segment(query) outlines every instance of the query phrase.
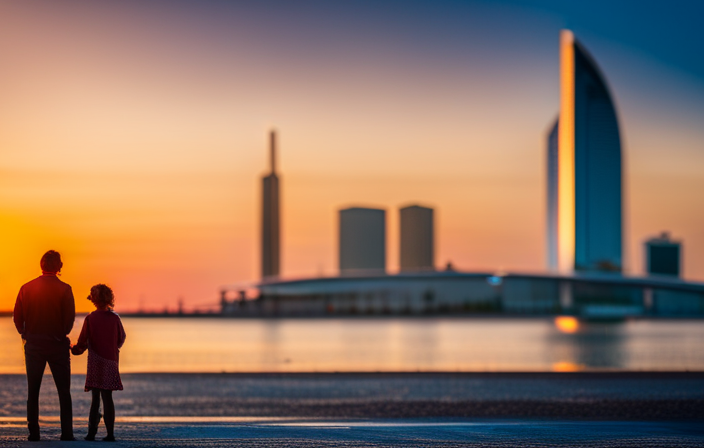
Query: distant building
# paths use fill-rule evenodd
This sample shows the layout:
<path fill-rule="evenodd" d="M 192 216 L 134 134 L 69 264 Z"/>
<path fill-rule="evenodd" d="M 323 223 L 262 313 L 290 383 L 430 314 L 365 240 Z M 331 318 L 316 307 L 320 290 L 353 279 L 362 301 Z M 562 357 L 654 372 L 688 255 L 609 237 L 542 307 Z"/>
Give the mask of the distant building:
<path fill-rule="evenodd" d="M 548 263 L 551 268 L 558 266 L 563 273 L 578 271 L 601 271 L 622 272 L 622 160 L 618 121 L 614 104 L 604 77 L 593 58 L 568 30 L 562 30 L 560 37 L 560 110 L 557 124 L 552 128 L 548 140 Z"/>
<path fill-rule="evenodd" d="M 650 275 L 662 275 L 678 277 L 681 275 L 681 243 L 677 241 L 673 241 L 668 232 L 662 232 L 660 236 L 650 239 L 645 242 L 646 263 L 646 272 Z"/>
<path fill-rule="evenodd" d="M 270 133 L 270 173 L 263 177 L 262 182 L 263 187 L 262 208 L 262 267 L 261 272 L 262 278 L 278 277 L 280 273 L 280 222 L 279 179 L 276 173 L 276 133 L 272 130 Z"/>
<path fill-rule="evenodd" d="M 547 253 L 548 271 L 559 271 L 558 242 L 557 238 L 558 224 L 558 157 L 558 124 L 559 120 L 556 120 L 549 133 L 548 138 L 547 173 Z"/>
<path fill-rule="evenodd" d="M 339 269 L 341 274 L 368 273 L 384 273 L 386 265 L 386 231 L 385 210 L 380 209 L 362 208 L 355 207 L 339 210 Z"/>
<path fill-rule="evenodd" d="M 254 300 L 223 300 L 223 313 L 235 316 L 295 316 L 382 315 L 482 314 L 537 315 L 570 315 L 589 320 L 618 320 L 633 316 L 704 316 L 704 283 L 686 282 L 677 278 L 657 276 L 635 277 L 604 275 L 600 273 L 583 273 L 565 276 L 558 274 L 539 275 L 483 272 L 429 271 L 387 275 L 350 275 L 264 282 L 257 286 L 260 296 Z M 565 290 L 572 299 L 564 302 Z"/>
<path fill-rule="evenodd" d="M 430 270 L 434 270 L 434 213 L 433 209 L 416 205 L 412 205 L 400 209 L 400 267 L 401 271 L 409 271 Z"/>

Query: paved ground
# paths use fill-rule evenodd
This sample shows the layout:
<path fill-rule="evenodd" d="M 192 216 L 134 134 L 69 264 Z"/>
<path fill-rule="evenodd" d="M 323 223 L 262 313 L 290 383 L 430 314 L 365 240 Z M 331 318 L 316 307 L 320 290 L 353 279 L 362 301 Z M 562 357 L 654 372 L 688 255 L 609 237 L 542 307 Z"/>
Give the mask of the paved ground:
<path fill-rule="evenodd" d="M 142 374 L 124 375 L 125 391 L 115 393 L 118 420 L 116 434 L 120 440 L 115 446 L 225 447 L 312 446 L 348 447 L 419 446 L 534 447 L 540 446 L 625 447 L 704 447 L 704 373 L 592 373 L 462 374 L 458 373 L 338 374 L 309 373 L 305 374 Z M 45 377 L 41 395 L 42 443 L 26 442 L 25 410 L 26 381 L 23 375 L 0 375 L 0 446 L 96 446 L 87 442 L 58 442 L 58 400 L 50 377 Z M 82 438 L 85 433 L 90 394 L 81 391 L 84 377 L 75 374 L 72 385 L 76 434 Z"/>
<path fill-rule="evenodd" d="M 240 421 L 153 421 L 146 422 L 124 421 L 118 422 L 118 442 L 110 446 L 131 447 L 220 447 L 237 446 L 246 447 L 301 446 L 350 447 L 399 447 L 416 446 L 452 447 L 456 446 L 483 447 L 697 447 L 704 446 L 704 427 L 696 422 L 606 422 L 523 420 L 478 420 L 445 418 L 439 419 L 422 418 L 418 419 L 376 419 L 370 420 L 348 419 L 252 419 Z M 0 420 L 0 445 L 4 447 L 41 447 L 94 446 L 97 442 L 58 442 L 59 430 L 57 423 L 44 424 L 43 441 L 38 443 L 23 441 L 25 429 L 23 424 Z M 76 434 L 81 436 L 85 433 L 82 427 Z"/>
<path fill-rule="evenodd" d="M 624 420 L 704 420 L 704 373 L 381 373 L 350 374 L 303 373 L 299 374 L 132 374 L 122 376 L 125 390 L 114 393 L 118 416 L 214 416 L 363 418 L 459 417 L 474 418 L 538 418 Z M 25 416 L 26 382 L 24 375 L 0 375 L 0 418 Z M 84 375 L 73 375 L 72 388 L 75 416 L 87 415 L 91 395 L 83 391 Z M 51 377 L 44 378 L 40 402 L 41 415 L 58 415 L 58 401 Z"/>

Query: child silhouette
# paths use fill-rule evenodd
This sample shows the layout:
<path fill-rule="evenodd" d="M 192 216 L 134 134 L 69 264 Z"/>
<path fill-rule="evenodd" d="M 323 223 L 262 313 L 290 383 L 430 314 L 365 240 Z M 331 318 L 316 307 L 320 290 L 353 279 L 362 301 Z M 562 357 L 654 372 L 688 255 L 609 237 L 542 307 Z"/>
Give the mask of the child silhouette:
<path fill-rule="evenodd" d="M 119 350 L 125 341 L 126 335 L 119 316 L 112 311 L 114 304 L 114 295 L 112 290 L 104 284 L 99 284 L 92 287 L 88 298 L 97 309 L 86 317 L 77 343 L 71 347 L 71 352 L 75 355 L 80 355 L 88 348 L 87 372 L 85 386 L 85 391 L 92 391 L 92 400 L 89 417 L 89 427 L 85 440 L 95 440 L 101 416 L 100 411 L 101 396 L 103 402 L 107 435 L 103 441 L 115 441 L 114 432 L 115 410 L 112 395 L 112 390 L 123 390 L 119 370 Z"/>

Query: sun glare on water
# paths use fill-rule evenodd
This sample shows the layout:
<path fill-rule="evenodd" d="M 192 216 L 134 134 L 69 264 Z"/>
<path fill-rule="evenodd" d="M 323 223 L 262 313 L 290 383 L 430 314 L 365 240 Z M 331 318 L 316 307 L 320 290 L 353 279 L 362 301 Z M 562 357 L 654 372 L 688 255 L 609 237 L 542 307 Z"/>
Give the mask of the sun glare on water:
<path fill-rule="evenodd" d="M 552 372 L 577 372 L 582 371 L 586 368 L 584 365 L 567 362 L 557 362 L 552 365 Z"/>
<path fill-rule="evenodd" d="M 579 329 L 579 322 L 577 318 L 569 316 L 557 316 L 554 321 L 556 327 L 560 332 L 569 334 L 576 333 Z"/>

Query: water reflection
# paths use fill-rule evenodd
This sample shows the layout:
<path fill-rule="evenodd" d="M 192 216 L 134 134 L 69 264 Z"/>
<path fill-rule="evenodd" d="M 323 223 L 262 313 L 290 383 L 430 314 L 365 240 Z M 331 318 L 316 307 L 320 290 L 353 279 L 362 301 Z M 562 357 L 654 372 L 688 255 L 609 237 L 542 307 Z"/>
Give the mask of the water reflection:
<path fill-rule="evenodd" d="M 589 322 L 579 321 L 575 318 L 563 316 L 555 319 L 554 331 L 549 332 L 545 347 L 549 347 L 552 358 L 552 371 L 576 371 L 588 369 L 624 369 L 628 364 L 628 354 L 624 347 L 626 322 Z"/>
<path fill-rule="evenodd" d="M 570 334 L 575 333 L 579 330 L 580 324 L 578 319 L 572 316 L 557 316 L 554 321 L 556 327 L 560 332 Z"/>
<path fill-rule="evenodd" d="M 415 320 L 406 325 L 398 325 L 400 329 L 396 343 L 398 348 L 400 348 L 400 357 L 397 366 L 397 370 L 403 370 L 404 366 L 413 365 L 417 366 L 430 365 L 436 365 L 439 352 L 439 322 L 436 320 L 430 320 L 427 322 Z"/>
<path fill-rule="evenodd" d="M 652 370 L 704 370 L 704 326 L 700 320 L 679 321 L 649 320 L 615 323 L 587 323 L 568 319 L 528 318 L 522 319 L 444 318 L 264 319 L 151 318 L 125 318 L 123 322 L 129 337 L 121 353 L 121 372 L 224 372 L 391 371 L 565 371 L 605 369 Z M 10 318 L 0 320 L 0 373 L 24 373 L 21 343 Z M 72 359 L 72 372 L 84 373 L 86 360 L 85 356 Z M 71 337 L 75 341 L 82 322 L 78 319 Z"/>
<path fill-rule="evenodd" d="M 263 350 L 258 351 L 258 357 L 262 366 L 267 366 L 265 370 L 273 370 L 271 367 L 281 363 L 290 363 L 292 358 L 286 358 L 277 350 L 280 345 L 279 341 L 281 340 L 280 322 L 275 320 L 270 320 L 265 322 L 261 329 L 262 346 Z M 256 331 L 256 328 L 251 329 Z"/>

